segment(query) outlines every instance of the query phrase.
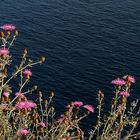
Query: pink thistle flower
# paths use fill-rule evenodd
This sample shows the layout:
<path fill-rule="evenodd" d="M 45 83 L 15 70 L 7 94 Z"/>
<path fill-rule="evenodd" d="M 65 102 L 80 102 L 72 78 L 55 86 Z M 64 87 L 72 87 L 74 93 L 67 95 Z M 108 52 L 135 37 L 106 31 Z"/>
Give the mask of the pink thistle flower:
<path fill-rule="evenodd" d="M 3 92 L 3 96 L 8 98 L 10 94 L 9 92 Z"/>
<path fill-rule="evenodd" d="M 129 75 L 125 75 L 124 77 L 123 75 L 123 79 L 127 80 L 132 83 L 135 83 L 135 78 L 133 76 Z"/>
<path fill-rule="evenodd" d="M 84 105 L 83 107 L 89 111 L 93 113 L 94 111 L 94 107 L 93 107 L 90 105 Z"/>
<path fill-rule="evenodd" d="M 46 124 L 44 122 L 40 122 L 39 124 L 42 128 L 46 127 Z"/>
<path fill-rule="evenodd" d="M 25 69 L 23 72 L 24 75 L 27 76 L 32 76 L 32 71 L 29 69 Z"/>
<path fill-rule="evenodd" d="M 28 109 L 35 108 L 37 106 L 34 102 L 30 101 L 25 101 L 23 102 L 17 103 L 15 106 L 16 109 Z"/>
<path fill-rule="evenodd" d="M 120 91 L 120 95 L 124 97 L 129 97 L 130 95 L 130 93 L 126 91 L 122 91 L 121 93 Z"/>
<path fill-rule="evenodd" d="M 35 103 L 31 101 L 26 101 L 25 104 L 25 108 L 29 109 L 34 108 L 37 106 L 36 103 Z"/>
<path fill-rule="evenodd" d="M 120 86 L 125 85 L 127 83 L 122 79 L 118 78 L 114 80 L 110 83 Z"/>
<path fill-rule="evenodd" d="M 8 31 L 6 30 L 10 31 L 15 30 L 16 27 L 11 24 L 4 24 L 4 25 L 0 27 L 2 29 Z"/>
<path fill-rule="evenodd" d="M 27 136 L 29 133 L 29 131 L 25 129 L 23 129 L 23 128 L 19 130 L 19 134 L 22 136 Z"/>
<path fill-rule="evenodd" d="M 17 103 L 15 106 L 15 109 L 24 109 L 25 107 L 25 102 L 19 102 L 21 103 Z"/>
<path fill-rule="evenodd" d="M 19 92 L 15 94 L 17 97 L 22 99 L 26 97 L 25 96 L 23 93 Z"/>
<path fill-rule="evenodd" d="M 83 105 L 83 102 L 79 101 L 74 101 L 76 102 L 73 102 L 74 107 L 79 107 Z"/>
<path fill-rule="evenodd" d="M 0 56 L 3 55 L 3 56 L 7 56 L 9 54 L 9 50 L 6 48 L 1 48 L 0 51 Z"/>

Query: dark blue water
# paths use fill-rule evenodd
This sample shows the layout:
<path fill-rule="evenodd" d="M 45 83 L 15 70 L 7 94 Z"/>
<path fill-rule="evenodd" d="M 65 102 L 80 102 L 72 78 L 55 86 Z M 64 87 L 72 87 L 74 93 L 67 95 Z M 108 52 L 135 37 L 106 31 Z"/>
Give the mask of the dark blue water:
<path fill-rule="evenodd" d="M 43 65 L 34 67 L 33 70 L 34 75 L 31 84 L 37 83 L 39 85 L 39 89 L 44 91 L 44 96 L 48 97 L 49 93 L 53 90 L 56 94 L 55 103 L 57 109 L 61 112 L 66 105 L 72 100 L 80 100 L 86 103 L 94 105 L 96 108 L 96 94 L 99 89 L 103 89 L 106 95 L 105 103 L 109 104 L 110 99 L 113 95 L 112 88 L 110 81 L 116 77 L 126 74 L 131 74 L 135 76 L 137 81 L 136 85 L 134 87 L 135 91 L 132 96 L 133 98 L 140 97 L 140 0 L 37 0 L 25 0 L 21 1 L 15 0 L 1 0 L 0 5 L 0 25 L 7 23 L 15 24 L 20 32 L 18 40 L 17 40 L 13 49 L 14 63 L 18 62 L 23 48 L 27 48 L 29 50 L 29 54 L 31 58 L 36 60 L 41 55 L 46 56 L 49 60 Z M 91 118 L 96 119 L 94 114 L 85 120 L 85 127 L 91 128 L 90 125 Z"/>

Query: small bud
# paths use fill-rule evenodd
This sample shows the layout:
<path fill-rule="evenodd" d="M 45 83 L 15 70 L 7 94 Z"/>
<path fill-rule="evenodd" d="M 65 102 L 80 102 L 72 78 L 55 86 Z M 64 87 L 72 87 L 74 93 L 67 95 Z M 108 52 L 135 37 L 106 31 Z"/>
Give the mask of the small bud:
<path fill-rule="evenodd" d="M 51 107 L 51 112 L 54 112 L 54 107 Z"/>
<path fill-rule="evenodd" d="M 118 86 L 118 90 L 120 91 L 121 90 L 121 86 Z"/>
<path fill-rule="evenodd" d="M 48 104 L 48 100 L 46 98 L 45 102 L 46 106 Z"/>
<path fill-rule="evenodd" d="M 4 100 L 6 103 L 9 99 L 9 97 L 4 96 Z"/>
<path fill-rule="evenodd" d="M 27 54 L 27 49 L 24 49 L 23 52 L 23 53 L 24 58 Z"/>
<path fill-rule="evenodd" d="M 108 124 L 111 124 L 112 123 L 112 119 L 109 119 L 108 122 Z"/>
<path fill-rule="evenodd" d="M 121 100 L 121 105 L 125 106 L 126 104 L 126 100 L 127 102 L 126 97 L 123 97 Z"/>
<path fill-rule="evenodd" d="M 64 114 L 66 116 L 70 115 L 69 114 L 69 111 L 65 111 Z"/>
<path fill-rule="evenodd" d="M 45 62 L 46 58 L 45 57 L 41 57 L 40 60 L 41 63 Z"/>
<path fill-rule="evenodd" d="M 98 97 L 100 100 L 104 98 L 104 95 L 102 91 L 100 90 L 99 89 L 98 96 Z"/>
<path fill-rule="evenodd" d="M 51 92 L 51 97 L 54 97 L 54 92 Z"/>
<path fill-rule="evenodd" d="M 42 98 L 42 92 L 40 90 L 38 93 L 38 97 L 41 98 Z"/>
<path fill-rule="evenodd" d="M 112 100 L 111 107 L 114 108 L 115 104 L 115 99 L 113 98 Z"/>
<path fill-rule="evenodd" d="M 76 134 L 79 138 L 81 136 L 81 132 L 82 131 L 78 130 L 77 129 Z"/>
<path fill-rule="evenodd" d="M 4 33 L 2 32 L 0 32 L 0 37 L 4 38 L 2 37 L 4 37 Z"/>
<path fill-rule="evenodd" d="M 36 114 L 33 114 L 32 118 L 34 122 L 37 118 L 38 120 L 38 114 L 34 113 Z"/>
<path fill-rule="evenodd" d="M 7 69 L 5 68 L 2 72 L 3 74 L 7 76 Z"/>
<path fill-rule="evenodd" d="M 10 36 L 10 31 L 7 31 L 6 34 L 6 36 Z"/>
<path fill-rule="evenodd" d="M 73 107 L 74 105 L 73 101 L 72 103 L 71 101 L 70 106 Z"/>
<path fill-rule="evenodd" d="M 33 88 L 35 90 L 37 90 L 38 86 L 37 88 L 37 85 L 34 85 Z"/>
<path fill-rule="evenodd" d="M 74 120 L 77 120 L 78 118 L 78 116 L 76 115 L 74 115 Z"/>
<path fill-rule="evenodd" d="M 17 29 L 14 33 L 15 36 L 18 36 L 18 32 Z"/>
<path fill-rule="evenodd" d="M 88 115 L 92 113 L 90 111 L 86 111 L 86 115 Z"/>
<path fill-rule="evenodd" d="M 122 113 L 122 109 L 123 109 L 121 105 L 119 106 L 118 107 L 118 113 L 121 114 Z"/>
<path fill-rule="evenodd" d="M 131 85 L 131 82 L 128 82 L 128 86 L 130 89 Z"/>

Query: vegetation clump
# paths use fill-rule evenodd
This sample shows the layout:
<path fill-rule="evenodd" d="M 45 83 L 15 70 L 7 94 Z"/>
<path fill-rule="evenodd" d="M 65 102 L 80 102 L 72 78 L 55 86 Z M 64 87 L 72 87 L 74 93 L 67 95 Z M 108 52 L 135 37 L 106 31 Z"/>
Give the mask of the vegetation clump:
<path fill-rule="evenodd" d="M 28 52 L 25 48 L 23 51 L 21 61 L 19 65 L 15 69 L 12 74 L 9 74 L 8 69 L 12 62 L 12 57 L 10 53 L 10 50 L 14 42 L 18 35 L 18 31 L 17 31 L 15 26 L 8 24 L 4 24 L 6 25 L 1 26 L 0 38 L 2 42 L 0 50 L 0 131 L 0 140 L 83 140 L 87 139 L 92 140 L 92 139 L 101 140 L 123 140 L 136 139 L 140 138 L 140 132 L 138 127 L 140 123 L 140 111 L 138 103 L 138 100 L 132 102 L 131 105 L 128 105 L 128 99 L 131 94 L 131 85 L 135 82 L 135 78 L 130 75 L 126 75 L 121 78 L 117 78 L 111 82 L 115 87 L 114 93 L 115 97 L 112 99 L 111 108 L 109 115 L 105 117 L 101 115 L 104 97 L 104 93 L 101 91 L 98 92 L 98 110 L 97 123 L 93 129 L 86 136 L 80 126 L 79 122 L 84 118 L 94 112 L 94 106 L 87 104 L 85 104 L 81 101 L 74 101 L 66 106 L 66 110 L 60 117 L 56 116 L 55 109 L 52 104 L 53 99 L 55 94 L 52 92 L 49 97 L 44 99 L 41 91 L 38 91 L 38 98 L 35 100 L 29 100 L 26 95 L 31 94 L 37 90 L 37 84 L 30 88 L 26 86 L 30 80 L 33 74 L 31 69 L 34 65 L 38 64 L 42 64 L 46 59 L 45 57 L 41 57 L 38 61 L 35 62 L 27 58 Z M 19 82 L 19 86 L 18 90 L 14 93 L 10 84 L 14 78 L 17 78 Z M 134 130 L 137 128 L 138 131 Z"/>

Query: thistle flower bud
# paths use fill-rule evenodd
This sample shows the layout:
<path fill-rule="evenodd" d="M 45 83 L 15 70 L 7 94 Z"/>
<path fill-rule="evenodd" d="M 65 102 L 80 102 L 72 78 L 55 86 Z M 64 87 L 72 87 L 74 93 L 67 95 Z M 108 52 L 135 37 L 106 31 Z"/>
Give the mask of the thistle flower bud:
<path fill-rule="evenodd" d="M 33 114 L 32 118 L 34 122 L 37 118 L 38 120 L 38 114 L 34 113 L 36 114 Z"/>
<path fill-rule="evenodd" d="M 33 88 L 35 90 L 37 90 L 38 86 L 37 88 L 37 85 L 34 85 Z"/>
<path fill-rule="evenodd" d="M 5 102 L 9 101 L 9 97 L 4 96 L 4 100 Z"/>
<path fill-rule="evenodd" d="M 42 98 L 42 92 L 40 90 L 38 93 L 38 97 L 41 98 Z"/>
<path fill-rule="evenodd" d="M 4 33 L 2 32 L 0 32 L 0 37 L 4 38 L 2 37 L 4 37 Z"/>
<path fill-rule="evenodd" d="M 64 114 L 66 116 L 70 115 L 69 114 L 69 111 L 65 111 Z"/>
<path fill-rule="evenodd" d="M 126 97 L 122 97 L 124 98 L 121 98 L 121 105 L 125 106 L 123 105 L 125 105 L 127 100 L 126 101 Z"/>
<path fill-rule="evenodd" d="M 27 49 L 25 49 L 24 48 L 23 53 L 24 56 L 27 55 Z"/>
<path fill-rule="evenodd" d="M 77 120 L 78 118 L 78 116 L 76 115 L 74 115 L 74 120 Z"/>
<path fill-rule="evenodd" d="M 2 72 L 6 77 L 7 75 L 7 68 L 5 68 Z"/>
<path fill-rule="evenodd" d="M 41 63 L 45 62 L 46 58 L 45 57 L 41 57 L 40 59 L 40 63 Z"/>
<path fill-rule="evenodd" d="M 112 123 L 112 119 L 109 119 L 108 122 L 108 124 L 111 124 Z"/>
<path fill-rule="evenodd" d="M 114 108 L 115 103 L 115 99 L 113 97 L 111 107 Z"/>
<path fill-rule="evenodd" d="M 122 109 L 123 109 L 121 105 L 119 105 L 118 108 L 118 113 L 121 114 L 122 113 Z"/>
<path fill-rule="evenodd" d="M 128 82 L 128 86 L 130 89 L 131 85 L 131 82 Z"/>
<path fill-rule="evenodd" d="M 88 115 L 92 113 L 90 111 L 86 111 L 86 115 Z"/>
<path fill-rule="evenodd" d="M 104 97 L 104 95 L 102 91 L 100 89 L 98 93 L 98 97 L 101 101 Z"/>
<path fill-rule="evenodd" d="M 6 36 L 10 36 L 10 31 L 7 31 L 6 34 Z"/>
<path fill-rule="evenodd" d="M 54 92 L 51 92 L 51 97 L 54 97 Z"/>
<path fill-rule="evenodd" d="M 18 34 L 19 34 L 17 30 L 14 32 L 15 37 L 16 36 L 18 36 Z"/>
<path fill-rule="evenodd" d="M 119 84 L 118 88 L 119 92 L 121 90 L 121 86 Z"/>
<path fill-rule="evenodd" d="M 73 107 L 74 105 L 73 101 L 72 103 L 71 101 L 70 106 Z"/>
<path fill-rule="evenodd" d="M 54 107 L 51 107 L 51 112 L 54 112 Z"/>
<path fill-rule="evenodd" d="M 1 58 L 4 60 L 6 60 L 7 56 L 3 55 L 1 55 Z"/>
<path fill-rule="evenodd" d="M 48 100 L 46 98 L 45 102 L 46 106 L 48 104 Z"/>
<path fill-rule="evenodd" d="M 77 129 L 76 134 L 79 138 L 81 135 L 81 131 Z"/>

